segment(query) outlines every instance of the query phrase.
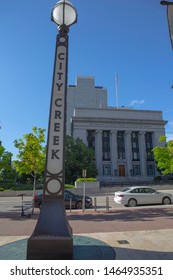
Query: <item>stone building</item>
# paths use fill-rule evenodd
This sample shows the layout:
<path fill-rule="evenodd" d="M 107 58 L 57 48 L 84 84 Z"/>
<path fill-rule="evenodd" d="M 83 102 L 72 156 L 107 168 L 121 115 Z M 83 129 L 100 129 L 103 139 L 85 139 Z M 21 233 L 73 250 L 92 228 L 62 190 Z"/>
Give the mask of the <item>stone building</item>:
<path fill-rule="evenodd" d="M 102 87 L 95 86 L 95 81 L 93 77 L 82 77 L 78 76 L 76 86 L 68 86 L 67 101 L 68 114 L 67 117 L 67 134 L 71 135 L 75 138 L 80 137 L 85 144 L 94 149 L 95 153 L 95 160 L 98 172 L 98 180 L 108 182 L 119 182 L 117 183 L 133 181 L 152 181 L 157 174 L 156 166 L 151 148 L 162 144 L 159 141 L 159 137 L 165 134 L 165 125 L 167 122 L 163 120 L 162 113 L 161 111 L 139 110 L 123 107 L 115 108 L 107 106 L 107 90 Z"/>

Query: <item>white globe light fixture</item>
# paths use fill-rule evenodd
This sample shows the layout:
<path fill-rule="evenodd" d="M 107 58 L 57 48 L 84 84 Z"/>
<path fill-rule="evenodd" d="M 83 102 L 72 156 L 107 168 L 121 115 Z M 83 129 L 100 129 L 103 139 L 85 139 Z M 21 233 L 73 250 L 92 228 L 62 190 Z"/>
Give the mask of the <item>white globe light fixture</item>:
<path fill-rule="evenodd" d="M 77 21 L 77 12 L 74 6 L 67 0 L 60 0 L 54 7 L 52 10 L 52 21 L 53 21 L 58 25 L 59 29 L 60 30 L 64 28 L 66 28 L 68 31 L 68 27 L 76 23 Z"/>

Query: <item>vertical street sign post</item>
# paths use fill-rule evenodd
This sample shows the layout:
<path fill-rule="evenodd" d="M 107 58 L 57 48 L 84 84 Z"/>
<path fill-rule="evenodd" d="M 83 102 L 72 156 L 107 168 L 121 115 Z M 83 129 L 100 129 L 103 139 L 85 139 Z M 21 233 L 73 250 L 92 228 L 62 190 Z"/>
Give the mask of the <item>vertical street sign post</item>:
<path fill-rule="evenodd" d="M 83 170 L 82 171 L 82 177 L 84 178 L 83 187 L 83 202 L 82 209 L 84 213 L 85 210 L 85 203 L 86 189 L 85 179 L 87 175 L 87 173 L 85 169 Z"/>
<path fill-rule="evenodd" d="M 66 105 L 67 83 L 68 53 L 68 36 L 69 26 L 77 22 L 77 14 L 76 10 L 70 2 L 66 0 L 60 0 L 55 6 L 52 11 L 52 20 L 58 25 L 59 33 L 57 36 L 56 44 L 54 68 L 50 109 L 48 133 L 46 162 L 45 173 L 42 208 L 34 232 L 28 240 L 27 253 L 27 259 L 58 259 L 60 260 L 73 258 L 73 243 L 72 230 L 67 220 L 64 198 L 65 170 L 65 163 L 64 154 L 65 150 L 66 120 Z"/>

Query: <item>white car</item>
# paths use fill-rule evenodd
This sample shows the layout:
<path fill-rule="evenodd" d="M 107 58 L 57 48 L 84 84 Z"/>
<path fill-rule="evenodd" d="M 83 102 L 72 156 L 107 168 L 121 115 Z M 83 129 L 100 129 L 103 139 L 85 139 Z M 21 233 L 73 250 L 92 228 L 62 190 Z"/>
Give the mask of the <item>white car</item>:
<path fill-rule="evenodd" d="M 124 206 L 134 207 L 138 205 L 155 204 L 162 204 L 167 205 L 173 203 L 173 196 L 169 193 L 160 192 L 153 189 L 149 187 L 138 186 L 134 186 L 132 187 L 128 187 L 120 191 L 115 192 L 115 194 L 114 199 L 115 203 L 126 205 Z"/>

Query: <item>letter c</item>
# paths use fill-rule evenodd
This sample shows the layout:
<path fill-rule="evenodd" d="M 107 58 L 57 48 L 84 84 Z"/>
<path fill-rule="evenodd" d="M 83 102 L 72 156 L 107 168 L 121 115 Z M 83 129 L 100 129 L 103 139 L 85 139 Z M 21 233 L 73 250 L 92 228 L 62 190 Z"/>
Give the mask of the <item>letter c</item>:
<path fill-rule="evenodd" d="M 60 101 L 61 103 L 62 99 L 61 98 L 57 98 L 55 101 L 55 105 L 58 107 L 62 107 L 62 104 L 57 103 Z"/>
<path fill-rule="evenodd" d="M 59 53 L 58 57 L 60 60 L 64 60 L 65 58 L 64 59 L 65 53 Z"/>

